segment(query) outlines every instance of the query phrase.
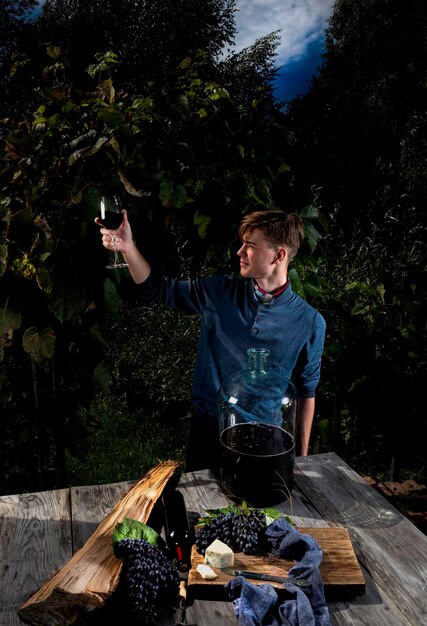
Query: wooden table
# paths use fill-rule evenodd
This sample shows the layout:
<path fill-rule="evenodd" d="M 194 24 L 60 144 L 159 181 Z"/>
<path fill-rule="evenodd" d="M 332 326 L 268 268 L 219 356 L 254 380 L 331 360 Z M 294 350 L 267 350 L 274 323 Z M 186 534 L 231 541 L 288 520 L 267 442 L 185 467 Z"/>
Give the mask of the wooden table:
<path fill-rule="evenodd" d="M 366 594 L 346 599 L 328 602 L 332 623 L 338 625 L 385 626 L 427 626 L 427 537 L 421 532 L 333 452 L 296 459 L 295 483 L 292 500 L 275 507 L 291 516 L 298 527 L 344 526 L 348 529 L 366 580 Z M 82 546 L 120 497 L 133 485 L 132 481 L 107 485 L 76 487 L 45 492 L 0 497 L 0 626 L 14 626 L 22 624 L 16 612 L 18 606 L 31 595 Z M 210 472 L 206 470 L 182 475 L 178 487 L 184 495 L 188 510 L 202 513 L 209 508 L 226 506 L 228 501 Z M 202 626 L 221 626 L 237 624 L 230 601 L 195 600 L 187 611 L 187 621 Z"/>

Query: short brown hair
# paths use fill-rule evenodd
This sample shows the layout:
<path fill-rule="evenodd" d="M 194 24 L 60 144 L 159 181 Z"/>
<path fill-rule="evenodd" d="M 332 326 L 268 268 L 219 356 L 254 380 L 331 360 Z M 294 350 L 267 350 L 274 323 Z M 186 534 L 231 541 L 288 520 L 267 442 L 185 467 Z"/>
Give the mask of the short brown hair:
<path fill-rule="evenodd" d="M 288 213 L 278 210 L 268 210 L 264 211 L 258 211 L 247 214 L 242 220 L 239 226 L 238 233 L 240 239 L 242 240 L 246 232 L 251 232 L 256 228 L 262 230 L 265 237 L 271 247 L 282 246 L 288 250 L 290 260 L 296 255 L 300 246 L 303 242 L 304 236 L 303 224 L 301 218 L 295 213 Z"/>

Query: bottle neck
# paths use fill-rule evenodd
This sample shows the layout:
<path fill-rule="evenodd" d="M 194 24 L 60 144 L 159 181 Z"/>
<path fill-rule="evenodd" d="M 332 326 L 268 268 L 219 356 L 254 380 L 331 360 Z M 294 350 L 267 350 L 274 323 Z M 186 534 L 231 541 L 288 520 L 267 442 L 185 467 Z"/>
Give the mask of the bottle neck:
<path fill-rule="evenodd" d="M 267 349 L 262 349 L 250 348 L 247 350 L 248 360 L 248 368 L 250 373 L 252 377 L 256 378 L 261 377 L 266 375 L 268 369 L 269 363 L 269 359 L 270 351 Z"/>

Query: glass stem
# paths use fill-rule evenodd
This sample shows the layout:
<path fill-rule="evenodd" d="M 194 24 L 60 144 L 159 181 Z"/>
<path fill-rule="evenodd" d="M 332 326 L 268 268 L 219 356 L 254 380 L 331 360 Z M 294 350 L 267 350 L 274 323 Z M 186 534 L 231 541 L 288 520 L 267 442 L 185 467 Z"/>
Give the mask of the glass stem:
<path fill-rule="evenodd" d="M 118 260 L 118 256 L 116 244 L 116 239 L 113 235 L 112 239 L 114 255 L 114 265 L 117 265 Z"/>

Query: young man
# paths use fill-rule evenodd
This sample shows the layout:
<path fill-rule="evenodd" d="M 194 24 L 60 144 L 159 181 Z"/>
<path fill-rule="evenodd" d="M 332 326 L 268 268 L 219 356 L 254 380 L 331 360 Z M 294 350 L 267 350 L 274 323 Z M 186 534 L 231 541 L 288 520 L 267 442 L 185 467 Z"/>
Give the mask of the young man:
<path fill-rule="evenodd" d="M 239 236 L 242 244 L 238 252 L 242 279 L 229 276 L 215 276 L 193 280 L 180 280 L 158 276 L 134 244 L 127 214 L 123 210 L 123 223 L 116 232 L 101 228 L 103 245 L 111 251 L 113 235 L 118 249 L 123 254 L 134 282 L 139 285 L 144 299 L 148 304 L 161 303 L 182 310 L 199 314 L 201 319 L 199 343 L 193 378 L 192 396 L 194 407 L 194 417 L 190 432 L 186 471 L 209 467 L 216 469 L 218 463 L 219 439 L 217 408 L 217 393 L 223 381 L 247 366 L 247 348 L 268 348 L 270 352 L 270 369 L 275 369 L 294 382 L 298 393 L 298 423 L 297 454 L 307 455 L 315 405 L 315 390 L 320 378 L 320 368 L 325 336 L 325 322 L 322 316 L 292 290 L 288 277 L 288 267 L 304 238 L 302 222 L 296 214 L 289 214 L 279 211 L 257 211 L 244 217 L 239 228 Z"/>

